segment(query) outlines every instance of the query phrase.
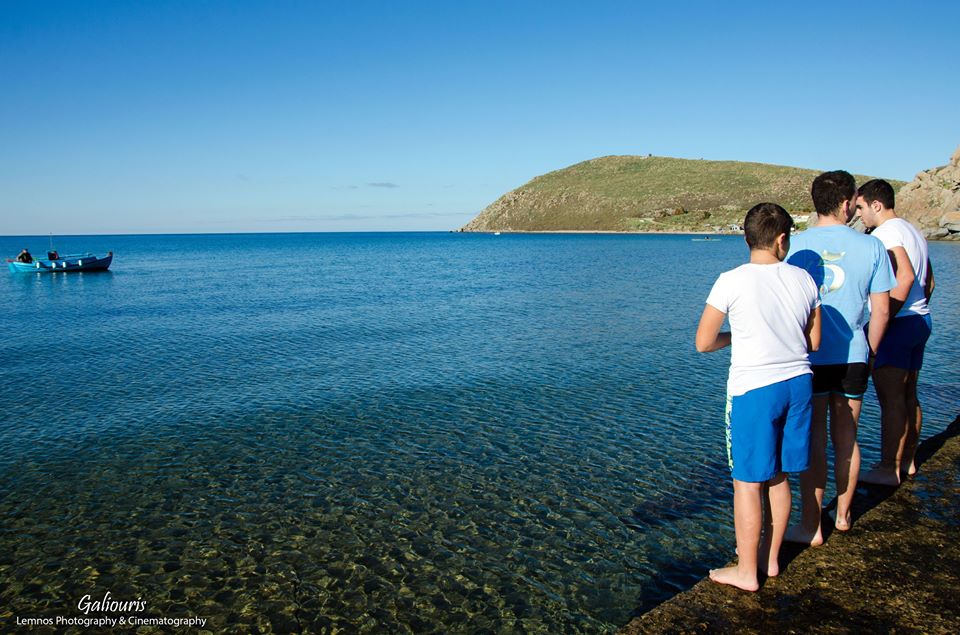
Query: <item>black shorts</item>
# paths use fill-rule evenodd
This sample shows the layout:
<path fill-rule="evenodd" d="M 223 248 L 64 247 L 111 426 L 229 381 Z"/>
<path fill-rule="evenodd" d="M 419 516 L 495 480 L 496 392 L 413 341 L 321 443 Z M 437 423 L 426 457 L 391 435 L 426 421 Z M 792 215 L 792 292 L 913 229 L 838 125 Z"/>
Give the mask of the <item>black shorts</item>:
<path fill-rule="evenodd" d="M 862 398 L 866 390 L 869 376 L 867 363 L 846 363 L 848 364 L 812 365 L 813 377 L 813 396 L 821 396 L 832 394 L 841 394 L 848 398 L 857 399 Z"/>

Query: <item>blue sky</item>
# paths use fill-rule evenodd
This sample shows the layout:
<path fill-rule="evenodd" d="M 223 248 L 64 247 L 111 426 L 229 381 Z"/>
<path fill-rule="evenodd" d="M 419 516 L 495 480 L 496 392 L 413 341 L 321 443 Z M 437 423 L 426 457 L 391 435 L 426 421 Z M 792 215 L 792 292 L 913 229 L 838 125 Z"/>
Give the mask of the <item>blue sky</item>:
<path fill-rule="evenodd" d="M 946 163 L 960 141 L 958 3 L 588 2 L 216 2 L 0 1 L 0 235 L 49 234 L 271 231 L 442 230 L 459 228 L 498 196 L 543 173 L 600 155 L 635 154 L 761 162 L 854 172 L 909 180 L 920 170 Z"/>

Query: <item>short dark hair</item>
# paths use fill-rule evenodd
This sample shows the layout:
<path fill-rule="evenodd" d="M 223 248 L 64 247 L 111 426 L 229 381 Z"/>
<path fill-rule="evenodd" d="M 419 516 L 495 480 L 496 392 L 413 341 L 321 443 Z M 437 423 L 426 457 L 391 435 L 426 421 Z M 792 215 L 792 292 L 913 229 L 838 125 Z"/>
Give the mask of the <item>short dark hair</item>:
<path fill-rule="evenodd" d="M 895 203 L 895 193 L 893 188 L 887 181 L 880 179 L 873 179 L 860 186 L 858 190 L 858 196 L 863 197 L 868 204 L 879 200 L 883 206 L 888 209 L 894 209 Z"/>
<path fill-rule="evenodd" d="M 827 216 L 832 214 L 842 205 L 843 201 L 852 199 L 856 191 L 856 184 L 853 176 L 845 171 L 840 170 L 822 173 L 814 180 L 811 189 L 811 196 L 818 215 Z"/>
<path fill-rule="evenodd" d="M 771 247 L 775 244 L 777 237 L 781 234 L 789 234 L 791 229 L 794 225 L 793 219 L 784 208 L 774 203 L 759 203 L 750 209 L 745 218 L 743 227 L 746 241 L 750 249 L 763 249 Z"/>

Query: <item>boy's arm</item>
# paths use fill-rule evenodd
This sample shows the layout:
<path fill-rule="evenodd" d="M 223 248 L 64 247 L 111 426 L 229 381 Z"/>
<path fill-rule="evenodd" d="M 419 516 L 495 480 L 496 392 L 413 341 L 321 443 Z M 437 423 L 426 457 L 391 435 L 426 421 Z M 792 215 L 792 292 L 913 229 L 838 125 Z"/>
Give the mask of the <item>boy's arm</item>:
<path fill-rule="evenodd" d="M 867 337 L 870 351 L 875 354 L 886 330 L 888 322 L 890 318 L 890 310 L 891 298 L 888 292 L 870 293 L 871 314 Z"/>
<path fill-rule="evenodd" d="M 890 291 L 889 314 L 896 316 L 905 303 L 915 279 L 915 273 L 912 264 L 906 251 L 902 246 L 896 246 L 887 251 L 895 274 L 896 286 Z"/>
<path fill-rule="evenodd" d="M 932 266 L 932 262 L 928 258 L 927 265 L 927 276 L 925 284 L 924 292 L 926 297 L 927 302 L 929 303 L 931 297 L 935 287 L 934 275 Z"/>
<path fill-rule="evenodd" d="M 806 327 L 805 332 L 808 350 L 810 352 L 818 351 L 821 341 L 821 335 L 822 331 L 821 322 L 821 308 L 818 306 L 811 311 Z"/>
<path fill-rule="evenodd" d="M 720 332 L 726 315 L 721 311 L 707 303 L 702 314 L 695 338 L 695 344 L 698 352 L 712 352 L 730 345 L 732 335 L 728 332 Z"/>

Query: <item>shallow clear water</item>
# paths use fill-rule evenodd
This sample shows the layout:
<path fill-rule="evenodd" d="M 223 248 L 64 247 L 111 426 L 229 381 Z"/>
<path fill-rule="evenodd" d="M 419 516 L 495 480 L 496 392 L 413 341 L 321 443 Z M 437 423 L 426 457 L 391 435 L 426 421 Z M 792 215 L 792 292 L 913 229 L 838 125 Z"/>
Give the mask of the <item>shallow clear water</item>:
<path fill-rule="evenodd" d="M 59 250 L 115 251 L 109 274 L 0 275 L 0 413 L 0 608 L 0 619 L 77 614 L 76 603 L 84 594 L 146 600 L 149 616 L 205 616 L 212 631 L 471 632 L 604 632 L 696 581 L 732 555 L 733 537 L 722 425 L 724 383 L 729 354 L 697 355 L 691 340 L 714 277 L 747 257 L 741 237 L 703 244 L 684 236 L 385 234 L 76 237 L 57 240 Z M 957 416 L 960 245 L 937 243 L 930 246 L 938 277 L 933 334 L 921 383 L 929 437 Z M 872 392 L 866 400 L 860 435 L 866 462 L 877 458 L 878 416 Z M 48 239 L 0 238 L 2 252 L 14 256 L 25 244 L 42 253 Z"/>

